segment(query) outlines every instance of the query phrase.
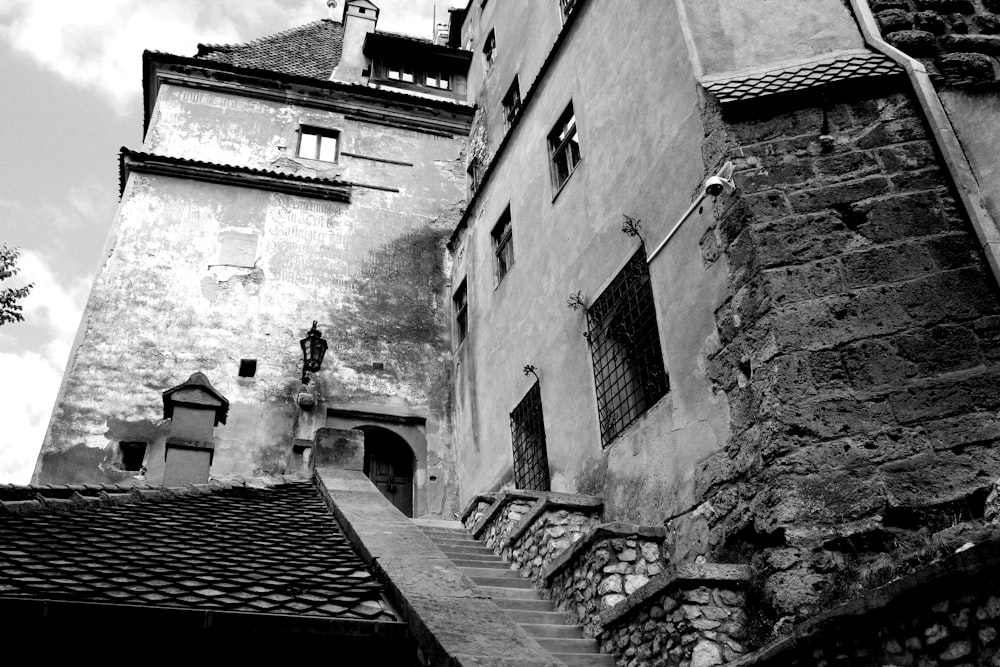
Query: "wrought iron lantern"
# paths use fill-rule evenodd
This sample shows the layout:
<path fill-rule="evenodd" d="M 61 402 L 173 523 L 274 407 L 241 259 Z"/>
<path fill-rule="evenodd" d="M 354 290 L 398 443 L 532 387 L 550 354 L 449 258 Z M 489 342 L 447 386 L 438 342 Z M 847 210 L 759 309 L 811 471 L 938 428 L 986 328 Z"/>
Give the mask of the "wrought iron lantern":
<path fill-rule="evenodd" d="M 303 354 L 303 365 L 302 384 L 309 384 L 308 373 L 313 373 L 319 371 L 328 346 L 327 342 L 317 327 L 317 321 L 314 321 L 306 337 L 300 341 Z"/>

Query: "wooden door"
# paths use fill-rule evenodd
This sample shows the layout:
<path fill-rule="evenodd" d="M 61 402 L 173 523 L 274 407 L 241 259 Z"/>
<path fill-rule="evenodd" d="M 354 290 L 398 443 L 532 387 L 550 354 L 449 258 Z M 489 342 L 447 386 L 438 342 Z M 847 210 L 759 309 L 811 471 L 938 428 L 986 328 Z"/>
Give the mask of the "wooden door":
<path fill-rule="evenodd" d="M 407 516 L 413 516 L 413 461 L 407 444 L 398 436 L 390 432 L 379 429 L 365 429 L 365 473 L 382 493 L 395 506 Z"/>

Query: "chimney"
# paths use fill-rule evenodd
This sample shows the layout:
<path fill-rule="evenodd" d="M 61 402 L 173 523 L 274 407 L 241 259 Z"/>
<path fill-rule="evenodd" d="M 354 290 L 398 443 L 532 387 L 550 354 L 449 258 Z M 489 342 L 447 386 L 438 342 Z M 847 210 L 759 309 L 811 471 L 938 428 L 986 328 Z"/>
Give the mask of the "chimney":
<path fill-rule="evenodd" d="M 171 431 L 166 441 L 164 475 L 162 485 L 168 487 L 207 483 L 214 454 L 214 428 L 220 423 L 225 424 L 229 406 L 229 401 L 215 389 L 203 373 L 196 372 L 184 383 L 163 392 L 164 418 L 171 419 Z"/>
<path fill-rule="evenodd" d="M 368 0 L 345 0 L 343 17 L 344 31 L 341 60 L 331 75 L 331 80 L 352 83 L 365 83 L 364 71 L 368 69 L 369 64 L 364 52 L 365 39 L 368 34 L 375 31 L 380 11 L 378 7 Z"/>

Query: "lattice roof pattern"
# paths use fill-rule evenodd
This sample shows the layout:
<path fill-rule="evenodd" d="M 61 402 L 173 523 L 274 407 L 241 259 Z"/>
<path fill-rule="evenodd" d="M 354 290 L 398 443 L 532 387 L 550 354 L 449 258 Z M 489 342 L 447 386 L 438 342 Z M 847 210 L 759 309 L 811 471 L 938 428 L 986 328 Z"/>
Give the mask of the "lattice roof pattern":
<path fill-rule="evenodd" d="M 344 30 L 343 24 L 328 19 L 324 19 L 241 44 L 213 45 L 199 44 L 197 57 L 240 67 L 263 70 L 323 80 L 329 80 L 334 68 L 339 64 L 342 53 Z"/>
<path fill-rule="evenodd" d="M 827 59 L 799 64 L 794 66 L 721 78 L 703 77 L 699 82 L 722 103 L 728 103 L 752 99 L 780 93 L 803 90 L 836 82 L 859 78 L 902 73 L 902 68 L 886 56 L 868 51 L 859 51 L 850 53 L 842 53 Z"/>
<path fill-rule="evenodd" d="M 382 599 L 382 589 L 338 527 L 316 488 L 308 481 L 264 489 L 222 487 L 205 493 L 134 492 L 127 494 L 116 488 L 59 494 L 58 490 L 0 488 L 0 554 L 0 597 L 113 603 L 383 621 L 397 620 Z"/>

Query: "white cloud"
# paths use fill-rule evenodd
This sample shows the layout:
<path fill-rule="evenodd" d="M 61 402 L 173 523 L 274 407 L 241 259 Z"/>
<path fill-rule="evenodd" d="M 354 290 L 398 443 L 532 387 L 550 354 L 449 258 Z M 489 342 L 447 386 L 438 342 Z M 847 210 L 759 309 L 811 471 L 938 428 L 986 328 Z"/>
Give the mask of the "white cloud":
<path fill-rule="evenodd" d="M 0 0 L 0 38 L 73 84 L 103 93 L 120 113 L 141 93 L 141 54 L 144 49 L 164 51 L 184 55 L 194 54 L 198 43 L 228 43 L 246 41 L 325 17 L 327 12 L 324 0 L 212 0 L 102 0 L 98 3 L 75 0 Z M 378 4 L 382 10 L 380 28 L 430 37 L 433 0 L 384 0 Z M 445 14 L 450 0 L 438 0 L 438 14 Z"/>
<path fill-rule="evenodd" d="M 0 352 L 0 378 L 5 378 L 0 387 L 0 483 L 28 483 L 40 447 L 81 314 L 89 285 L 89 279 L 78 279 L 65 283 L 59 280 L 45 261 L 35 253 L 25 251 L 17 262 L 22 271 L 10 284 L 33 282 L 35 286 L 23 303 L 25 322 L 5 325 L 0 331 L 0 345 L 5 349 L 16 349 L 27 331 L 35 334 L 33 349 Z"/>
<path fill-rule="evenodd" d="M 28 484 L 30 479 L 60 382 L 63 368 L 54 366 L 50 360 L 32 352 L 20 355 L 0 353 L 0 377 L 17 379 L 0 383 L 0 422 L 4 425 L 0 431 L 0 483 Z"/>

